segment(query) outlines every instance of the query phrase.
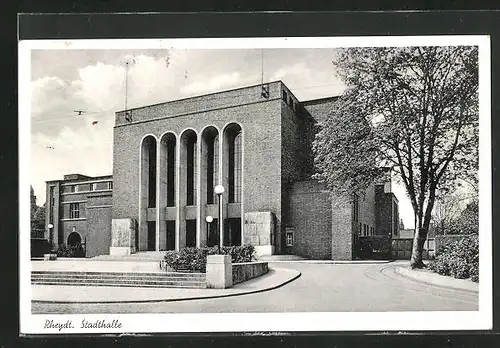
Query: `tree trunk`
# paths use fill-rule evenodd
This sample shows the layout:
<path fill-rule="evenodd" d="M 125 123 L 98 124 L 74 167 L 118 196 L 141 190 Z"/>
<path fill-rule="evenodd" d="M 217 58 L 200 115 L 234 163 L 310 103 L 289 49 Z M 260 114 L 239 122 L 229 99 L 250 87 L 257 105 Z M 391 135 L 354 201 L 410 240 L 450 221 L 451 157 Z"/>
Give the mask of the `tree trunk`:
<path fill-rule="evenodd" d="M 415 232 L 410 263 L 411 269 L 420 268 L 424 268 L 427 266 L 423 262 L 423 247 L 427 238 L 428 230 L 428 224 L 423 224 L 420 218 L 417 217 L 416 222 Z"/>

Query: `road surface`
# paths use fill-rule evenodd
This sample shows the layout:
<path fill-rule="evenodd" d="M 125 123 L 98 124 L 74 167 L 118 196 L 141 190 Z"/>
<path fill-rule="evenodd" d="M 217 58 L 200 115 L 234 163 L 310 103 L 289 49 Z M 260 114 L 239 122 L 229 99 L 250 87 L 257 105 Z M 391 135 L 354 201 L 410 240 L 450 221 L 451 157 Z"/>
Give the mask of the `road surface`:
<path fill-rule="evenodd" d="M 50 313 L 70 314 L 91 313 L 213 313 L 272 312 L 344 312 L 361 311 L 365 312 L 376 311 L 417 311 L 478 310 L 478 294 L 471 292 L 428 285 L 397 275 L 394 270 L 400 263 L 370 264 L 321 264 L 288 262 L 286 263 L 269 263 L 270 267 L 299 269 L 302 274 L 299 278 L 279 288 L 259 293 L 226 298 L 169 302 L 127 304 L 60 304 L 32 303 L 33 314 Z"/>

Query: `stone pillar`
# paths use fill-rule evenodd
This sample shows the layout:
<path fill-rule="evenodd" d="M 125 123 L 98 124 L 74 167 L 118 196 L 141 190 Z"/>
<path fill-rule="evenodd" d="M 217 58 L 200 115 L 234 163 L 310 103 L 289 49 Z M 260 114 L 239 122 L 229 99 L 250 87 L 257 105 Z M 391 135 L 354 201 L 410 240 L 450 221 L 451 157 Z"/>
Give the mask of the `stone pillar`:
<path fill-rule="evenodd" d="M 181 208 L 181 194 L 180 190 L 181 178 L 181 148 L 183 147 L 182 140 L 181 136 L 179 139 L 178 146 L 176 146 L 176 151 L 175 174 L 175 179 L 176 183 L 175 188 L 176 215 L 175 234 L 175 250 L 178 251 L 185 246 L 185 238 L 183 238 L 184 243 L 181 243 L 181 219 L 185 217 L 181 215 L 181 209 L 184 209 L 184 207 Z M 182 225 L 182 232 L 185 227 L 185 222 Z"/>
<path fill-rule="evenodd" d="M 112 219 L 111 240 L 110 255 L 129 255 L 136 252 L 135 247 L 135 231 L 136 225 L 134 219 Z"/>
<path fill-rule="evenodd" d="M 156 209 L 155 240 L 155 250 L 158 251 L 160 250 L 160 231 L 165 231 L 165 221 L 162 225 L 160 222 L 160 213 L 163 208 L 162 201 L 161 196 L 162 198 L 161 181 L 162 170 L 161 163 L 165 161 L 162 161 L 161 159 L 163 151 L 162 147 L 162 143 L 161 139 L 156 142 L 157 146 L 156 165 Z"/>
<path fill-rule="evenodd" d="M 202 195 L 207 193 L 202 193 L 201 186 L 202 164 L 201 148 L 203 140 L 200 134 L 197 140 L 196 147 L 196 151 L 197 155 L 196 156 L 196 189 L 197 194 L 196 197 L 196 248 L 202 246 L 202 241 L 201 212 L 201 201 Z"/>
<path fill-rule="evenodd" d="M 207 288 L 223 289 L 232 287 L 233 283 L 232 274 L 232 270 L 231 255 L 207 255 L 206 276 Z"/>
<path fill-rule="evenodd" d="M 248 244 L 253 245 L 257 256 L 262 256 L 273 255 L 275 252 L 274 238 L 275 228 L 275 218 L 273 212 L 248 212 L 244 214 L 244 239 L 242 240 L 242 244 Z"/>

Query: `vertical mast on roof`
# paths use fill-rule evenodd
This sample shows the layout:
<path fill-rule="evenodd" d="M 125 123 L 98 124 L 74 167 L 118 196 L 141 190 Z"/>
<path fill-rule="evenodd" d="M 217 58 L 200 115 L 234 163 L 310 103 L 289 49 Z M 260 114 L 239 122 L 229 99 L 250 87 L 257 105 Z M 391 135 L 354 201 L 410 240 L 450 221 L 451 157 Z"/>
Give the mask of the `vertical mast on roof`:
<path fill-rule="evenodd" d="M 132 120 L 132 115 L 130 110 L 128 110 L 128 76 L 129 64 L 129 60 L 127 57 L 127 60 L 125 62 L 125 119 L 129 122 L 133 121 Z M 135 61 L 132 57 L 131 61 L 135 63 Z"/>
<path fill-rule="evenodd" d="M 263 64 L 264 54 L 262 47 L 261 49 L 261 96 L 265 98 L 269 98 L 269 87 L 266 83 L 266 85 L 264 85 L 264 62 Z"/>

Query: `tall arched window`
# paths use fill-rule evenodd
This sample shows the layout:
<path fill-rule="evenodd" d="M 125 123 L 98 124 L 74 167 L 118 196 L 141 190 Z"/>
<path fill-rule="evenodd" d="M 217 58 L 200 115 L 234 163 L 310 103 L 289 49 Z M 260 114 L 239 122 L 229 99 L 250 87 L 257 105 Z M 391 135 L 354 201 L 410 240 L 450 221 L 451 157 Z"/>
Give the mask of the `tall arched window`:
<path fill-rule="evenodd" d="M 241 202 L 242 178 L 242 141 L 241 128 L 232 134 L 229 139 L 229 172 L 228 170 L 229 178 L 229 195 L 228 200 L 230 203 L 234 203 Z"/>
<path fill-rule="evenodd" d="M 186 198 L 187 196 L 186 205 L 195 205 L 196 199 L 196 184 L 197 168 L 196 164 L 197 160 L 196 155 L 197 157 L 197 138 L 195 132 L 191 132 L 187 134 L 186 153 Z"/>
<path fill-rule="evenodd" d="M 143 140 L 142 147 L 142 175 L 141 184 L 143 188 L 143 197 L 146 198 L 145 206 L 152 208 L 156 207 L 156 158 L 157 154 L 156 145 L 156 140 L 153 136 L 148 136 Z"/>
<path fill-rule="evenodd" d="M 212 204 L 216 203 L 216 195 L 214 189 L 218 182 L 218 157 L 219 159 L 218 150 L 218 135 L 215 135 L 209 142 L 207 157 L 207 204 Z"/>

